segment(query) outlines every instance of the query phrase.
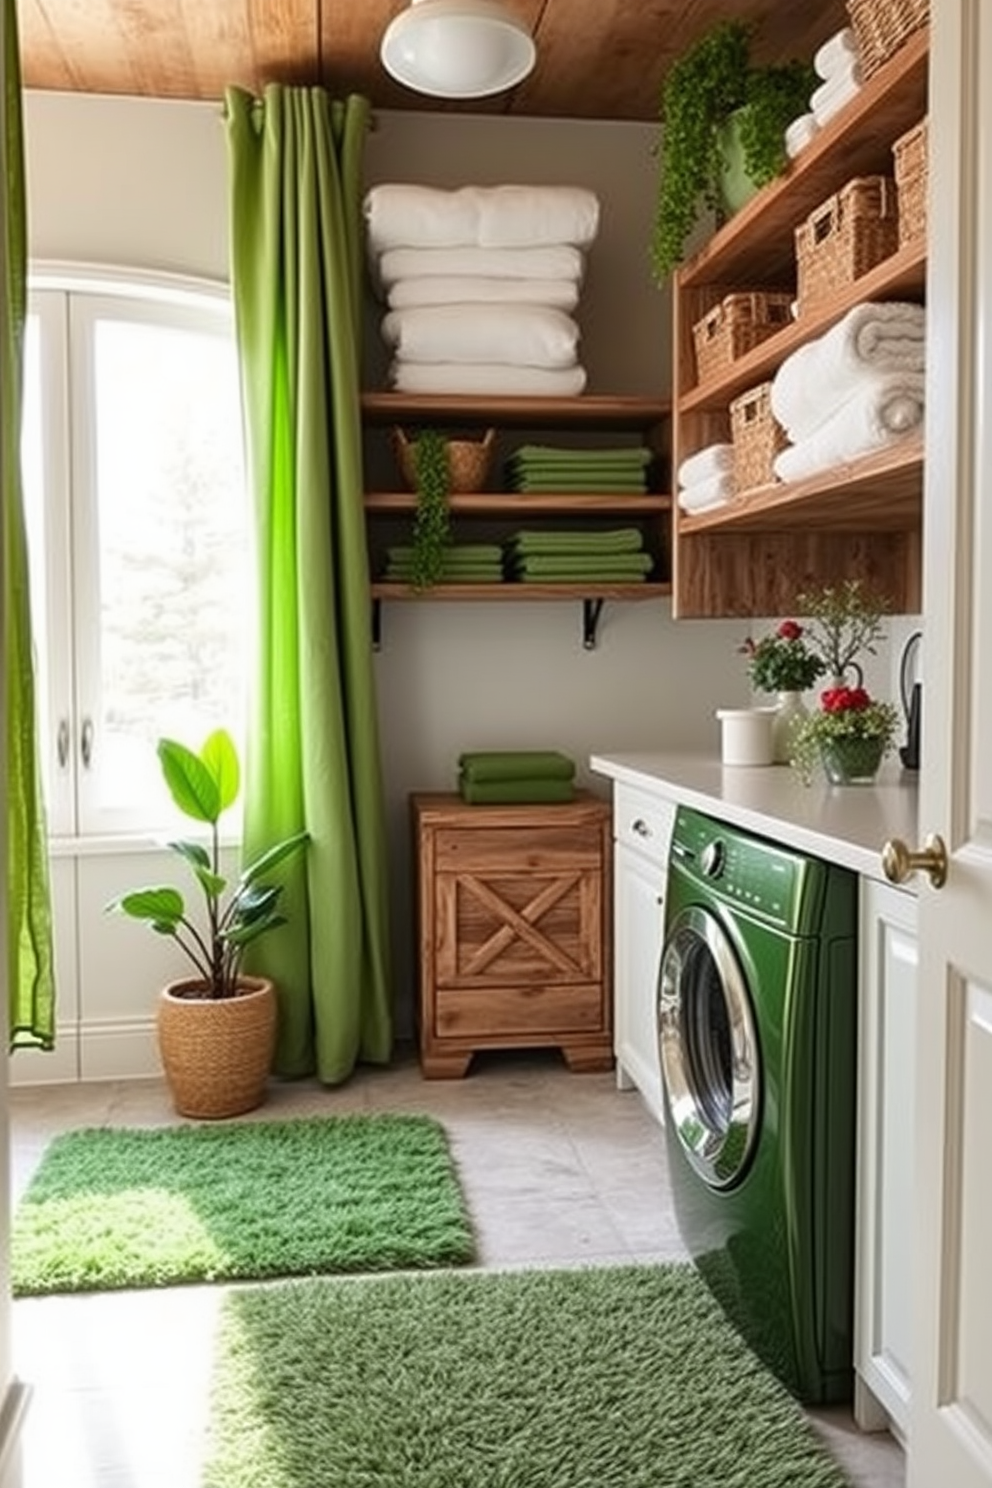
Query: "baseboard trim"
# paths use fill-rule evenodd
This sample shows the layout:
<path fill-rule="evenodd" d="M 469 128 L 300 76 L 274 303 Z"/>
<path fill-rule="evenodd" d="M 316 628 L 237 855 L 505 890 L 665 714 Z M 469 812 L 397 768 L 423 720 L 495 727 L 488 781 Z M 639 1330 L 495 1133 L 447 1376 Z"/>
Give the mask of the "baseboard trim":
<path fill-rule="evenodd" d="M 8 1062 L 8 1083 L 11 1088 L 106 1080 L 144 1079 L 161 1075 L 154 1018 L 146 1017 L 141 1019 L 113 1021 L 96 1021 L 66 1026 L 57 1030 L 55 1047 L 50 1053 L 24 1048 L 12 1054 Z"/>
<path fill-rule="evenodd" d="M 0 1488 L 21 1488 L 20 1440 L 31 1394 L 30 1387 L 16 1378 L 9 1383 L 0 1408 Z"/>

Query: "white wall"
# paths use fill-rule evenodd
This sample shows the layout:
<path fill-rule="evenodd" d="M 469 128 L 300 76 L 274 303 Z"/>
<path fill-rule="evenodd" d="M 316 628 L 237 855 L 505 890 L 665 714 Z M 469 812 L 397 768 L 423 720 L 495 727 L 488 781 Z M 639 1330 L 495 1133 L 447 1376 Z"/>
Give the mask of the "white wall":
<path fill-rule="evenodd" d="M 581 608 L 576 602 L 458 604 L 427 601 L 383 606 L 383 650 L 375 657 L 393 849 L 398 992 L 405 1007 L 410 987 L 408 792 L 453 787 L 456 756 L 464 748 L 555 746 L 584 761 L 592 750 L 718 747 L 715 706 L 742 704 L 748 691 L 738 647 L 747 628 L 739 622 L 672 622 L 667 601 L 606 605 L 595 652 L 581 648 Z M 221 109 L 213 104 L 29 93 L 25 104 L 31 257 L 129 265 L 217 277 L 227 273 L 227 174 Z M 640 125 L 480 119 L 442 115 L 382 113 L 368 138 L 368 183 L 390 179 L 447 185 L 517 181 L 587 184 L 601 195 L 602 227 L 591 253 L 579 316 L 591 392 L 662 394 L 669 386 L 667 299 L 650 280 L 648 245 L 655 184 L 654 129 Z M 376 306 L 369 300 L 369 345 L 376 347 Z"/>

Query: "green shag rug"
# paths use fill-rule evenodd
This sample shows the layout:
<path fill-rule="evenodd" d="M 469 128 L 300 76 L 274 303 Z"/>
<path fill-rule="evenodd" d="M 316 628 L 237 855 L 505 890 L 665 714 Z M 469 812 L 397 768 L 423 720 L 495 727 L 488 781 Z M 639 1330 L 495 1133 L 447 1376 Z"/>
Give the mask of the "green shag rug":
<path fill-rule="evenodd" d="M 593 1269 L 308 1280 L 237 1289 L 224 1298 L 212 1394 L 210 1430 L 202 1488 L 670 1488 L 844 1488 L 848 1481 L 817 1440 L 802 1410 L 739 1338 L 691 1264 Z"/>
<path fill-rule="evenodd" d="M 160 1129 L 84 1129 L 59 1136 L 49 1146 L 14 1216 L 10 1243 L 14 1295 L 161 1286 L 178 1283 L 442 1266 L 469 1262 L 474 1258 L 473 1234 L 443 1127 L 429 1116 L 376 1115 L 177 1126 Z"/>

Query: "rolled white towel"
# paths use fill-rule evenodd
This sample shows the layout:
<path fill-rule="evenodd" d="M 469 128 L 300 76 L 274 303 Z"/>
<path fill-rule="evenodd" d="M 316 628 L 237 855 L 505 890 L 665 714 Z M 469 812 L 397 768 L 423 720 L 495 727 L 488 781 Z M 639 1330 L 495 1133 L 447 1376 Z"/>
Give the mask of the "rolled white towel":
<path fill-rule="evenodd" d="M 710 508 L 728 504 L 735 492 L 735 483 L 732 471 L 725 471 L 703 479 L 696 480 L 679 491 L 677 499 L 680 508 L 688 513 L 694 513 Z"/>
<path fill-rule="evenodd" d="M 860 91 L 862 84 L 860 64 L 856 64 L 849 70 L 839 73 L 813 92 L 810 99 L 810 108 L 819 125 L 823 126 L 847 104 Z"/>
<path fill-rule="evenodd" d="M 574 280 L 524 279 L 460 276 L 449 278 L 422 276 L 417 278 L 399 280 L 388 290 L 387 303 L 390 309 L 403 309 L 422 306 L 476 303 L 537 304 L 571 313 L 578 305 L 579 288 Z"/>
<path fill-rule="evenodd" d="M 584 391 L 587 380 L 586 370 L 580 364 L 567 369 L 555 370 L 499 364 L 435 363 L 416 363 L 393 360 L 389 370 L 390 383 L 398 391 L 417 394 L 448 394 L 568 397 L 577 396 Z"/>
<path fill-rule="evenodd" d="M 387 312 L 381 323 L 382 338 L 402 362 L 469 363 L 499 363 L 552 370 L 572 367 L 577 359 L 579 329 L 574 319 L 562 311 L 538 305 L 501 305 L 480 303 L 416 307 Z"/>
<path fill-rule="evenodd" d="M 495 278 L 568 280 L 581 285 L 585 261 L 581 249 L 565 244 L 526 248 L 491 249 L 474 247 L 454 248 L 403 248 L 388 250 L 372 260 L 373 279 L 385 289 L 402 279 L 465 276 Z"/>
<path fill-rule="evenodd" d="M 866 385 L 893 372 L 922 373 L 925 368 L 926 311 L 921 305 L 900 301 L 867 301 L 855 306 L 824 335 L 798 349 L 783 361 L 773 378 L 770 398 L 772 413 L 795 445 L 827 420 L 850 395 L 855 385 Z"/>
<path fill-rule="evenodd" d="M 784 135 L 786 151 L 790 159 L 793 159 L 805 149 L 819 131 L 820 125 L 813 113 L 809 112 L 794 119 L 786 128 Z"/>
<path fill-rule="evenodd" d="M 556 244 L 589 245 L 598 231 L 599 205 L 597 195 L 585 188 L 566 186 L 468 186 L 450 190 L 410 184 L 380 184 L 367 191 L 363 205 L 369 244 L 374 253 L 397 247 L 517 247 Z"/>
<path fill-rule="evenodd" d="M 860 62 L 860 52 L 856 36 L 851 27 L 844 27 L 832 36 L 818 48 L 813 58 L 813 68 L 821 79 L 828 80 L 849 68 L 852 62 Z"/>
<path fill-rule="evenodd" d="M 794 481 L 844 463 L 922 430 L 924 414 L 924 378 L 921 374 L 892 373 L 875 385 L 857 389 L 828 420 L 802 441 L 784 449 L 774 459 L 773 466 L 776 476 L 783 481 Z"/>
<path fill-rule="evenodd" d="M 732 443 L 714 443 L 689 456 L 679 464 L 677 475 L 679 487 L 690 487 L 695 484 L 733 471 L 734 461 L 734 452 Z"/>

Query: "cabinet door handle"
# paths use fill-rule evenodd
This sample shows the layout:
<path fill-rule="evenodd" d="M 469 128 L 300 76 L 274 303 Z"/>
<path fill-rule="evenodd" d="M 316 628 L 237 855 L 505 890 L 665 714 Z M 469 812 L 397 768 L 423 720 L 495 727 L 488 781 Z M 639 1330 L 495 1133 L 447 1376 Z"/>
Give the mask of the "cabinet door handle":
<path fill-rule="evenodd" d="M 69 722 L 67 718 L 63 718 L 58 722 L 56 741 L 57 762 L 60 769 L 66 769 L 69 757 L 70 737 Z"/>
<path fill-rule="evenodd" d="M 80 749 L 81 757 L 84 768 L 89 769 L 92 763 L 94 736 L 94 727 L 91 717 L 83 719 L 80 738 Z"/>
<path fill-rule="evenodd" d="M 636 818 L 631 825 L 631 830 L 637 835 L 643 838 L 647 838 L 652 835 L 651 830 L 647 823 L 641 818 Z"/>

